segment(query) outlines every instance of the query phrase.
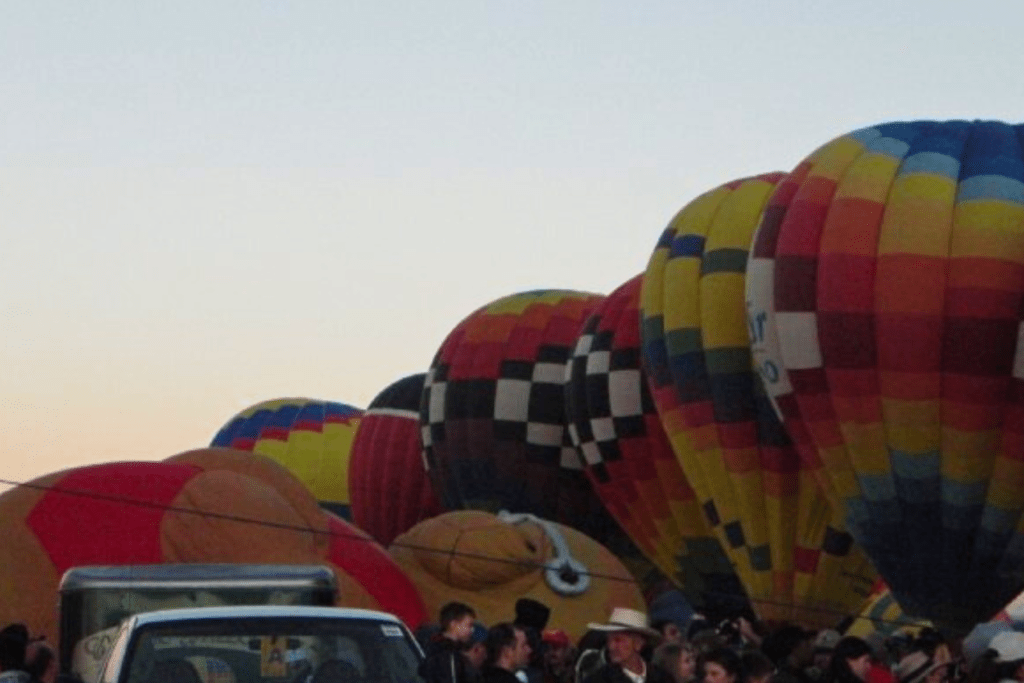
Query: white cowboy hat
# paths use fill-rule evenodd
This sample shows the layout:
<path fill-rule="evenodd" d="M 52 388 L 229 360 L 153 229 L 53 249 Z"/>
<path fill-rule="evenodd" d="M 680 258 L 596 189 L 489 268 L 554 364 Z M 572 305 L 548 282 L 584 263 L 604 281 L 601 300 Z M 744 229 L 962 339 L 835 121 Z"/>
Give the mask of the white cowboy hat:
<path fill-rule="evenodd" d="M 660 638 L 662 634 L 649 626 L 647 614 L 639 611 L 627 608 L 616 607 L 612 611 L 607 624 L 588 623 L 588 629 L 607 632 L 618 632 L 625 631 L 637 633 L 649 638 Z"/>

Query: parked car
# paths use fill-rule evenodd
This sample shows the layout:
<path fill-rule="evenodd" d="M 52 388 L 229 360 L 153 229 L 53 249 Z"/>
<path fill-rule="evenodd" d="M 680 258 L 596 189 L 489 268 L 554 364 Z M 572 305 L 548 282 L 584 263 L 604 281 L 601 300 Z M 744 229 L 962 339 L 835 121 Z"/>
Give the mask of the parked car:
<path fill-rule="evenodd" d="M 123 621 L 98 678 L 99 683 L 420 683 L 417 670 L 423 654 L 409 629 L 395 615 L 371 610 L 299 606 L 236 606 L 164 610 L 138 614 Z"/>

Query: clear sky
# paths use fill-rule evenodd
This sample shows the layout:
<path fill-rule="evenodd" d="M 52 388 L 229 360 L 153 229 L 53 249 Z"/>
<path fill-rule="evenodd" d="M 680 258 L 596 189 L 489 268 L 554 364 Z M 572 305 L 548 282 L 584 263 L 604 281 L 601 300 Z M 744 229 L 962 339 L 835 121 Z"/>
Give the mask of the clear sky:
<path fill-rule="evenodd" d="M 849 130 L 889 119 L 990 118 L 1020 121 L 1024 107 L 1020 40 L 1024 3 L 984 0 L 833 3 L 790 0 L 721 2 L 562 0 L 391 2 L 213 0 L 172 2 L 14 0 L 0 4 L 0 479 L 22 481 L 66 467 L 113 460 L 158 459 L 207 443 L 224 421 L 256 401 L 292 395 L 328 399 L 363 407 L 392 380 L 425 370 L 447 332 L 474 309 L 503 295 L 542 287 L 608 292 L 643 269 L 662 229 L 677 209 L 705 190 L 742 176 L 791 168 L 814 148 Z"/>

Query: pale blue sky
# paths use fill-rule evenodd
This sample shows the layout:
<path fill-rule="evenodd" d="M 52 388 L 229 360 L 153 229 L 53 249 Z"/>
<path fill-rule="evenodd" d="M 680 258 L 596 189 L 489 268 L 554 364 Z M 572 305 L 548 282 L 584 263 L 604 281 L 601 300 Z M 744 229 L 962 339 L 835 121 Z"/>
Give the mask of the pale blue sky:
<path fill-rule="evenodd" d="M 995 118 L 1018 121 L 1024 111 L 1020 42 L 1024 3 L 976 2 L 763 3 L 482 1 L 448 2 L 63 2 L 18 0 L 0 5 L 0 264 L 0 426 L 3 480 L 24 480 L 64 467 L 116 459 L 155 459 L 206 444 L 225 420 L 255 401 L 284 396 L 309 396 L 363 405 L 396 378 L 424 370 L 449 329 L 475 308 L 498 297 L 527 289 L 557 287 L 607 292 L 642 270 L 661 230 L 674 213 L 697 194 L 736 177 L 790 168 L 814 148 L 852 128 L 899 118 Z"/>

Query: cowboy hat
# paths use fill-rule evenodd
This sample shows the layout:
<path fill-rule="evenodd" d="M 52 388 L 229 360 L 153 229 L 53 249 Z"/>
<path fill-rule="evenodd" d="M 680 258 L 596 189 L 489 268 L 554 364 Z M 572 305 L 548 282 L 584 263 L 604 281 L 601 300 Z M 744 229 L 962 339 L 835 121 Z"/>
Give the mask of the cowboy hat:
<path fill-rule="evenodd" d="M 617 607 L 612 610 L 608 623 L 604 624 L 588 623 L 588 629 L 607 632 L 620 632 L 624 631 L 637 633 L 652 639 L 660 638 L 662 634 L 649 626 L 647 614 L 639 611 L 627 608 Z"/>

